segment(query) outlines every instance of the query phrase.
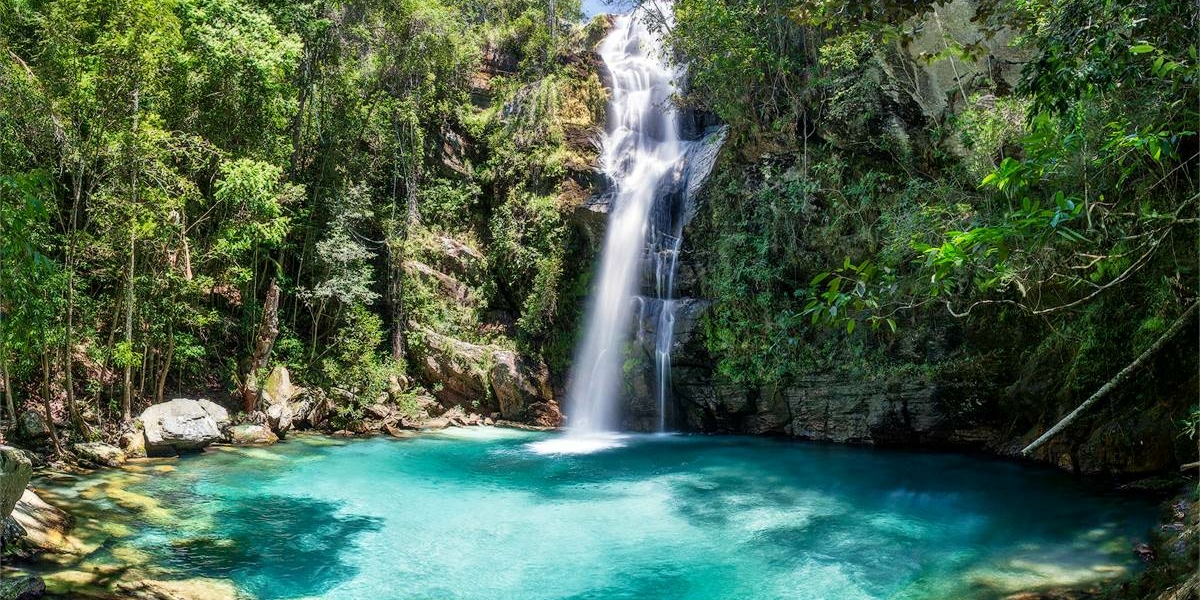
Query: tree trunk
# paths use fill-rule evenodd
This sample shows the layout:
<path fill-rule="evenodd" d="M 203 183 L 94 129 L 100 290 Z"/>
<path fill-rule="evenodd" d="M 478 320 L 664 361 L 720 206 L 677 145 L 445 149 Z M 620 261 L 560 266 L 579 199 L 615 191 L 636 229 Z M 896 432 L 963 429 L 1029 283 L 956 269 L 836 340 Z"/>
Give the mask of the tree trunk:
<path fill-rule="evenodd" d="M 134 274 L 136 266 L 135 251 L 135 231 L 131 225 L 129 240 L 129 260 L 127 268 L 127 280 L 125 294 L 124 336 L 124 344 L 129 353 L 133 353 L 133 328 Z M 132 360 L 126 355 L 123 376 L 122 407 L 122 421 L 127 422 L 131 420 L 132 401 Z"/>
<path fill-rule="evenodd" d="M 268 366 L 272 349 L 279 331 L 278 318 L 280 291 L 276 278 L 272 277 L 270 281 L 264 302 L 262 315 L 250 364 L 250 372 L 246 374 L 242 385 L 243 405 L 245 411 L 250 412 L 254 411 L 257 398 L 256 386 L 251 383 L 256 381 L 256 372 Z"/>
<path fill-rule="evenodd" d="M 132 353 L 134 288 L 136 261 L 136 228 L 131 218 L 129 234 L 129 255 L 125 301 L 125 315 L 124 342 L 128 352 Z M 122 421 L 127 422 L 131 421 L 132 401 L 132 360 L 126 360 L 123 377 L 122 410 Z M 138 167 L 135 161 L 131 160 L 131 184 L 132 207 L 135 212 L 138 200 Z M 132 131 L 134 138 L 133 143 L 136 147 L 136 137 L 138 130 L 139 106 L 139 88 L 135 87 L 133 94 L 133 122 Z"/>
<path fill-rule="evenodd" d="M 406 352 L 404 336 L 405 326 L 403 299 L 403 252 L 398 248 L 401 244 L 401 240 L 389 240 L 387 245 L 389 253 L 388 293 L 387 302 L 391 327 L 390 337 L 392 358 L 396 361 L 404 361 Z"/>
<path fill-rule="evenodd" d="M 64 383 L 66 395 L 66 401 L 71 425 L 83 433 L 86 427 L 80 414 L 76 402 L 73 377 L 74 315 L 74 298 L 75 238 L 78 220 L 77 216 L 82 196 L 83 180 L 82 158 L 77 164 L 77 171 L 73 179 L 72 205 L 69 222 L 67 260 L 67 281 L 68 285 L 66 306 L 65 335 L 63 346 L 63 366 L 65 377 Z"/>
<path fill-rule="evenodd" d="M 43 351 L 41 356 L 42 366 L 42 394 L 43 406 L 45 414 L 46 422 L 56 454 L 62 454 L 62 449 L 61 444 L 53 418 L 50 395 L 51 388 L 50 383 L 50 368 L 49 364 L 48 353 Z"/>
<path fill-rule="evenodd" d="M 175 346 L 175 340 L 173 332 L 173 324 L 168 323 L 168 344 L 164 360 L 158 375 L 155 391 L 155 401 L 159 403 L 163 402 L 166 382 L 167 380 Z"/>
<path fill-rule="evenodd" d="M 10 419 L 10 423 L 15 426 L 17 419 L 17 415 L 11 383 L 9 375 L 9 363 L 7 353 L 0 353 L 0 383 L 4 388 L 6 408 Z"/>
<path fill-rule="evenodd" d="M 280 291 L 276 278 L 272 277 L 270 281 L 264 302 L 262 316 L 256 339 L 252 362 L 252 369 L 262 369 L 268 365 L 274 343 L 279 332 L 278 321 L 278 315 Z"/>
<path fill-rule="evenodd" d="M 1029 455 L 1067 427 L 1091 406 L 1125 381 L 1150 357 L 1156 353 L 1188 323 L 1195 314 L 1200 303 L 1193 303 L 1159 339 L 1091 396 L 1055 425 L 1021 451 L 1021 455 Z"/>

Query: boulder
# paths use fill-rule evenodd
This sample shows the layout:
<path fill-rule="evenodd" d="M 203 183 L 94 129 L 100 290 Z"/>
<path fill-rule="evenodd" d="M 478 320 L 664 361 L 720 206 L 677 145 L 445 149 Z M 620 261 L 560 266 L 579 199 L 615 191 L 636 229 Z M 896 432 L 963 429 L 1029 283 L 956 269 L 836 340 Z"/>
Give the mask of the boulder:
<path fill-rule="evenodd" d="M 97 465 L 115 467 L 123 465 L 126 461 L 127 457 L 124 451 L 119 448 L 100 442 L 89 442 L 87 443 L 77 443 L 73 447 L 77 455 L 87 461 Z"/>
<path fill-rule="evenodd" d="M 174 455 L 180 452 L 202 450 L 205 446 L 222 439 L 221 429 L 230 423 L 228 413 L 223 407 L 205 399 L 194 399 L 178 398 L 167 402 L 150 406 L 142 414 L 139 418 L 143 426 L 148 455 Z"/>
<path fill-rule="evenodd" d="M 288 403 L 299 391 L 299 389 L 290 382 L 290 374 L 287 368 L 282 366 L 276 366 L 271 371 L 261 390 L 262 405 L 268 406 L 280 403 Z"/>
<path fill-rule="evenodd" d="M 388 419 L 392 415 L 392 411 L 385 405 L 376 403 L 378 404 L 367 405 L 363 410 L 366 416 L 374 419 L 383 421 Z"/>
<path fill-rule="evenodd" d="M 271 372 L 262 388 L 261 403 L 271 428 L 279 437 L 283 437 L 293 428 L 294 415 L 290 402 L 298 393 L 300 389 L 291 384 L 289 371 L 284 366 L 276 366 Z"/>
<path fill-rule="evenodd" d="M 549 370 L 540 360 L 532 360 L 510 351 L 505 350 L 493 352 L 493 363 L 490 372 L 490 382 L 499 406 L 499 411 L 504 419 L 527 420 L 539 416 L 533 414 L 530 408 L 534 404 L 554 402 L 549 382 Z"/>
<path fill-rule="evenodd" d="M 32 475 L 32 463 L 23 451 L 9 446 L 0 446 L 0 521 L 4 520 L 11 512 L 21 497 Z"/>
<path fill-rule="evenodd" d="M 145 433 L 140 421 L 135 421 L 133 429 L 123 432 L 118 439 L 118 445 L 123 451 L 127 459 L 134 458 L 145 458 L 147 455 Z"/>
<path fill-rule="evenodd" d="M 49 437 L 50 430 L 44 416 L 38 412 L 30 410 L 20 414 L 18 418 L 18 425 L 17 434 L 20 439 L 29 440 L 40 440 Z"/>
<path fill-rule="evenodd" d="M 41 577 L 30 575 L 19 577 L 0 579 L 0 600 L 34 600 L 42 597 L 46 591 L 45 584 Z"/>
<path fill-rule="evenodd" d="M 230 427 L 227 432 L 230 443 L 237 445 L 259 444 L 268 445 L 276 443 L 279 439 L 269 427 L 253 424 L 241 424 Z"/>
<path fill-rule="evenodd" d="M 422 428 L 432 430 L 445 429 L 451 426 L 451 420 L 445 417 L 437 417 L 426 421 L 422 424 Z"/>
<path fill-rule="evenodd" d="M 293 414 L 290 405 L 285 402 L 281 402 L 267 406 L 265 412 L 271 429 L 280 437 L 284 437 L 293 427 Z"/>

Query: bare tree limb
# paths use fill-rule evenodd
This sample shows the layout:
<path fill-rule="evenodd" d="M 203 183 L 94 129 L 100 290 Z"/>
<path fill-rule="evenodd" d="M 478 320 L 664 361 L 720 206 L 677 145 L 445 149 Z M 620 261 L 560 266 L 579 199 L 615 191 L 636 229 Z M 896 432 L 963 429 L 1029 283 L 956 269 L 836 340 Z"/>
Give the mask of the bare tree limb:
<path fill-rule="evenodd" d="M 1200 302 L 1192 304 L 1159 339 L 1091 396 L 1055 425 L 1021 451 L 1021 455 L 1028 455 L 1059 433 L 1069 425 L 1090 407 L 1122 383 L 1150 357 L 1156 353 L 1187 324 L 1196 313 Z"/>

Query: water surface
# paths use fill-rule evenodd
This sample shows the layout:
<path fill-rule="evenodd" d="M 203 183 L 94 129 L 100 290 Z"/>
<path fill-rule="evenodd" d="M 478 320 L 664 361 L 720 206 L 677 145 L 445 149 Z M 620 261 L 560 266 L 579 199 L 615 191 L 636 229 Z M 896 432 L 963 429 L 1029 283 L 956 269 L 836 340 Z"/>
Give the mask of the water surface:
<path fill-rule="evenodd" d="M 111 470 L 51 485 L 46 495 L 65 503 L 82 502 L 99 512 L 81 512 L 80 531 L 103 541 L 84 565 L 124 563 L 161 580 L 217 576 L 256 598 L 399 599 L 810 599 L 814 600 L 996 598 L 1017 590 L 1094 581 L 1134 567 L 1129 545 L 1151 525 L 1154 510 L 1147 500 L 1102 494 L 1061 473 L 1003 462 L 956 455 L 895 452 L 737 437 L 631 436 L 591 454 L 546 454 L 557 435 L 480 427 L 411 439 L 336 440 L 303 435 L 269 448 L 224 448 L 181 459 L 149 462 L 127 471 Z"/>

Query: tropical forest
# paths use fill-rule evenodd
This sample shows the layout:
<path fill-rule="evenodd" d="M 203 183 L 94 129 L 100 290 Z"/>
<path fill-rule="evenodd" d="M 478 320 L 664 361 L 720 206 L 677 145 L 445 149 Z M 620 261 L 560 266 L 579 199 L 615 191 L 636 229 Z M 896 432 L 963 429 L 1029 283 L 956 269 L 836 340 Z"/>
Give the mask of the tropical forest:
<path fill-rule="evenodd" d="M 1189 0 L 0 0 L 0 600 L 1200 600 L 1200 3 Z"/>

